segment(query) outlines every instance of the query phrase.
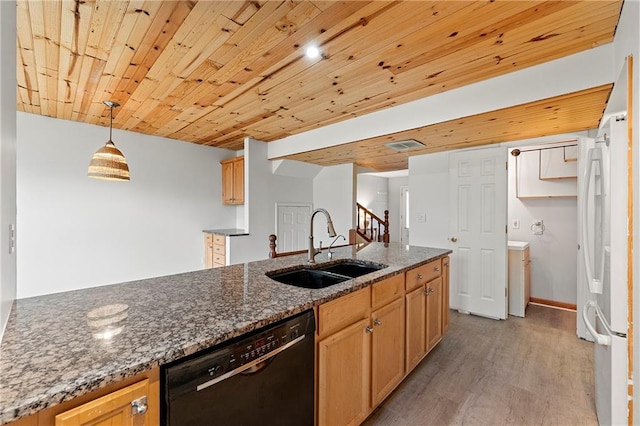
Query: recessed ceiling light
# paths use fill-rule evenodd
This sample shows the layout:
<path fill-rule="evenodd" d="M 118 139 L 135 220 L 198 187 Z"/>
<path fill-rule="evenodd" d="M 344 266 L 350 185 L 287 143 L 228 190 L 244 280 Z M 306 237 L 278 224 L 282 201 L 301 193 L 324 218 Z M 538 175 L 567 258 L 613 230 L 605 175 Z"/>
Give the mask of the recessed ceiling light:
<path fill-rule="evenodd" d="M 317 59 L 320 55 L 320 51 L 318 47 L 314 45 L 313 45 L 306 47 L 305 53 L 306 57 L 310 59 Z"/>

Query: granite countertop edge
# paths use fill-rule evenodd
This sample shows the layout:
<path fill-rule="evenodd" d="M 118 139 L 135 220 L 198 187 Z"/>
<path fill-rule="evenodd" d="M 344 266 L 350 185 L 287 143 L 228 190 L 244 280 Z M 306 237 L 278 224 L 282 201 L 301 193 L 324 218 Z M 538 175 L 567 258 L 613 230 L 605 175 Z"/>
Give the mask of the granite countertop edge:
<path fill-rule="evenodd" d="M 236 236 L 245 236 L 249 235 L 249 233 L 242 229 L 230 228 L 226 228 L 224 229 L 207 229 L 202 231 L 203 233 L 210 234 L 215 234 L 233 237 Z"/>
<path fill-rule="evenodd" d="M 387 268 L 319 290 L 308 290 L 291 287 L 290 291 L 309 294 L 306 299 L 299 302 L 280 306 L 276 309 L 268 309 L 248 321 L 230 326 L 221 332 L 212 331 L 201 336 L 174 345 L 159 355 L 151 351 L 146 356 L 138 354 L 135 359 L 120 359 L 95 368 L 73 376 L 64 383 L 59 383 L 53 387 L 9 403 L 2 396 L 2 388 L 7 387 L 5 381 L 0 377 L 0 424 L 5 424 L 128 378 L 224 342 L 235 337 L 239 336 L 345 295 L 395 275 L 402 274 L 408 270 L 447 256 L 452 250 L 417 247 L 413 249 L 423 249 L 430 253 L 408 262 L 389 263 Z M 271 268 L 279 270 L 292 269 L 306 259 L 305 254 L 236 265 L 235 269 L 250 268 L 252 264 L 261 264 L 258 269 Z M 164 285 L 175 277 L 176 282 L 191 274 L 206 272 L 196 271 L 192 273 L 181 274 L 101 287 L 97 289 L 110 289 L 115 286 L 124 286 L 129 289 L 133 286 L 154 286 L 154 282 L 162 280 Z M 357 256 L 341 255 L 341 252 L 350 251 L 352 246 L 336 249 L 334 260 L 354 258 Z M 0 349 L 0 364 L 5 351 L 6 331 Z M 375 255 L 369 259 L 366 255 L 358 259 L 383 263 Z M 97 288 L 73 291 L 68 293 L 93 293 Z M 33 303 L 50 296 L 42 296 L 23 300 Z M 2 362 L 0 371 L 4 372 L 6 365 Z M 230 266 L 218 270 L 235 268 Z M 7 331 L 11 332 L 10 323 Z"/>

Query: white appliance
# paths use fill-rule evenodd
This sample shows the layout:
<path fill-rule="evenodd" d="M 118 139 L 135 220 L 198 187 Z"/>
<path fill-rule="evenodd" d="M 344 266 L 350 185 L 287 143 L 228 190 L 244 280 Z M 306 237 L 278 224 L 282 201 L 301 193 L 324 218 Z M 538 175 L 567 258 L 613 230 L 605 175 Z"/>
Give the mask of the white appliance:
<path fill-rule="evenodd" d="M 595 364 L 596 408 L 600 425 L 626 425 L 628 421 L 627 405 L 628 401 L 627 381 L 628 367 L 627 344 L 627 258 L 627 199 L 627 123 L 619 114 L 609 119 L 601 129 L 594 147 L 588 149 L 585 160 L 580 210 L 581 214 L 581 248 L 584 272 L 583 290 L 588 296 L 582 307 L 581 312 L 586 328 L 595 340 Z"/>

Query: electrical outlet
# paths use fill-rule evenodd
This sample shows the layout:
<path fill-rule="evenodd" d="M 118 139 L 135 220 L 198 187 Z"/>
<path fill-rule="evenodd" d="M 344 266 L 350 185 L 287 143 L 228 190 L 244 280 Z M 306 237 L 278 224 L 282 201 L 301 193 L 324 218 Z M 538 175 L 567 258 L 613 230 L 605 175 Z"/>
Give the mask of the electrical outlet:
<path fill-rule="evenodd" d="M 512 228 L 515 229 L 519 229 L 520 227 L 520 223 L 519 219 L 513 219 L 512 222 Z"/>
<path fill-rule="evenodd" d="M 422 223 L 426 222 L 426 213 L 419 213 L 417 217 L 417 222 Z"/>

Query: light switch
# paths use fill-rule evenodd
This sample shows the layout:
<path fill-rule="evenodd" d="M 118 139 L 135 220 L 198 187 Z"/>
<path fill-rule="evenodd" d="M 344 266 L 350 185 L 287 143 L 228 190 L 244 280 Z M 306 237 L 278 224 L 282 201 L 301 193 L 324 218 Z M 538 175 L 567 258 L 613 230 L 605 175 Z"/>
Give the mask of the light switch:
<path fill-rule="evenodd" d="M 417 217 L 417 221 L 418 223 L 422 223 L 426 222 L 426 213 L 419 213 Z"/>
<path fill-rule="evenodd" d="M 15 251 L 15 243 L 16 239 L 15 234 L 15 225 L 10 223 L 9 228 L 9 254 L 13 254 Z"/>

